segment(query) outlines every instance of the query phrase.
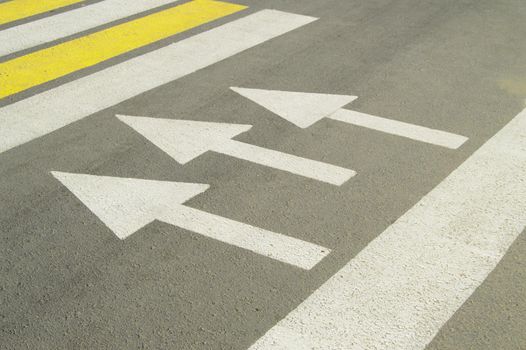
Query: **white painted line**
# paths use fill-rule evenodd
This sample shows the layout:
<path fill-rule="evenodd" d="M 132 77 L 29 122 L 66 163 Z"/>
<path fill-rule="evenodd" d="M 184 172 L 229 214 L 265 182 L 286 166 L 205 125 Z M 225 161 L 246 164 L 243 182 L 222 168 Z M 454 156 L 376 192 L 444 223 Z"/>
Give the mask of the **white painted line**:
<path fill-rule="evenodd" d="M 374 116 L 341 108 L 355 100 L 356 96 L 307 93 L 273 90 L 252 89 L 232 87 L 232 90 L 271 111 L 277 115 L 301 128 L 307 128 L 322 119 L 327 118 L 372 129 L 383 132 L 453 149 L 457 149 L 469 139 L 463 136 L 412 124 L 402 122 Z"/>
<path fill-rule="evenodd" d="M 145 92 L 178 79 L 206 67 L 316 20 L 315 18 L 273 10 L 263 10 L 141 56 L 10 105 L 0 109 L 0 153 L 45 135 L 69 124 Z"/>
<path fill-rule="evenodd" d="M 164 5 L 176 2 L 179 0 L 106 0 L 100 2 L 21 25 L 10 28 L 0 32 L 0 56 L 6 55 L 69 36 L 81 32 Z"/>
<path fill-rule="evenodd" d="M 388 228 L 327 282 L 251 347 L 252 350 L 291 349 L 423 349 L 433 338 L 441 327 L 470 296 L 496 266 L 516 238 L 526 228 L 526 110 L 524 110 L 417 204 Z"/>
<path fill-rule="evenodd" d="M 337 186 L 341 186 L 351 178 L 356 175 L 355 171 L 337 166 L 293 155 L 260 147 L 233 140 L 224 143 L 215 145 L 213 149 L 216 152 L 226 154 L 241 159 L 269 167 L 277 169 Z"/>
<path fill-rule="evenodd" d="M 178 162 L 183 164 L 209 151 L 213 151 L 241 159 L 331 184 L 340 186 L 356 174 L 354 171 L 340 167 L 260 147 L 230 139 L 250 129 L 249 125 L 166 119 L 124 116 L 117 116 L 118 118 L 165 152 Z"/>
<path fill-rule="evenodd" d="M 191 208 L 183 207 L 179 207 L 177 212 L 173 212 L 165 215 L 159 219 L 165 222 L 200 234 L 256 253 L 306 270 L 310 270 L 326 256 L 330 253 L 330 250 L 321 246 L 284 235 L 259 228 Z"/>
<path fill-rule="evenodd" d="M 210 186 L 202 184 L 157 181 L 53 172 L 52 174 L 80 200 L 121 239 L 126 238 L 141 228 L 155 220 L 159 220 L 256 253 L 304 269 L 310 269 L 330 253 L 329 249 L 291 237 L 252 226 L 182 205 L 189 199 L 205 191 Z"/>
<path fill-rule="evenodd" d="M 444 147 L 452 149 L 457 149 L 469 139 L 463 136 L 443 131 L 433 129 L 390 119 L 374 116 L 367 114 L 349 110 L 340 109 L 328 117 L 328 118 L 363 127 L 419 141 Z"/>

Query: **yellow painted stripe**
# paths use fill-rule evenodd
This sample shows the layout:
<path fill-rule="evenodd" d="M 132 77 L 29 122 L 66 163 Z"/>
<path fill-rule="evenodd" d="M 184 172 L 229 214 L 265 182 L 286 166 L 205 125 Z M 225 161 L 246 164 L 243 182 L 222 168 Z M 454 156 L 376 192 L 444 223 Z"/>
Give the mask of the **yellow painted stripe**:
<path fill-rule="evenodd" d="M 0 4 L 0 25 L 35 15 L 48 12 L 53 10 L 84 1 L 82 0 L 12 0 Z"/>
<path fill-rule="evenodd" d="M 246 8 L 246 6 L 210 0 L 195 0 L 190 2 L 122 24 L 73 40 L 10 60 L 0 64 L 0 98 L 8 96 L 60 77 L 146 45 L 160 40 L 208 22 L 239 11 Z"/>

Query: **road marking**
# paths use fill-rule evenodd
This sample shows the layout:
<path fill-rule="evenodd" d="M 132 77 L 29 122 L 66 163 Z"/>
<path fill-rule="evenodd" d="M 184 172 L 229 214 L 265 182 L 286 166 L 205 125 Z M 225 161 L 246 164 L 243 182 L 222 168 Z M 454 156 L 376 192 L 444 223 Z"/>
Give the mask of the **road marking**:
<path fill-rule="evenodd" d="M 0 64 L 0 98 L 11 95 L 93 65 L 114 57 L 174 35 L 214 20 L 244 10 L 245 6 L 210 0 L 196 0 L 94 33 L 19 57 L 13 59 Z"/>
<path fill-rule="evenodd" d="M 281 234 L 265 230 L 192 208 L 183 205 L 184 202 L 208 189 L 209 185 L 188 183 L 157 181 L 53 172 L 52 174 L 65 186 L 120 238 L 124 239 L 151 222 L 158 220 L 265 256 L 304 269 L 310 269 L 330 253 L 329 249 Z"/>
<path fill-rule="evenodd" d="M 356 96 L 308 93 L 268 90 L 231 87 L 231 90 L 252 101 L 301 128 L 306 128 L 326 117 L 332 114 L 341 108 L 355 100 Z"/>
<path fill-rule="evenodd" d="M 344 109 L 341 108 L 356 99 L 355 96 L 320 94 L 270 90 L 252 89 L 232 87 L 232 90 L 260 105 L 301 128 L 306 128 L 324 118 L 328 118 L 355 125 L 427 143 L 453 149 L 457 149 L 469 139 L 463 136 L 425 127 Z"/>
<path fill-rule="evenodd" d="M 106 0 L 94 4 L 17 26 L 0 31 L 0 56 L 7 55 L 45 43 L 50 42 L 106 24 L 124 18 L 164 5 L 177 2 L 178 0 Z"/>
<path fill-rule="evenodd" d="M 331 119 L 391 134 L 411 139 L 444 147 L 454 149 L 459 148 L 467 139 L 466 137 L 442 131 L 394 120 L 375 116 L 350 110 L 340 109 L 328 117 Z"/>
<path fill-rule="evenodd" d="M 257 342 L 250 349 L 423 349 L 433 338 L 441 327 L 468 298 L 494 268 L 526 225 L 526 110 L 524 110 L 417 204 L 374 240 L 342 269 L 298 307 Z"/>
<path fill-rule="evenodd" d="M 24 18 L 58 9 L 70 5 L 82 2 L 84 0 L 12 0 L 0 4 L 0 25 L 16 21 Z"/>
<path fill-rule="evenodd" d="M 249 130 L 252 126 L 248 125 L 165 119 L 123 116 L 116 116 L 122 121 L 149 140 L 179 163 L 184 164 L 208 151 L 213 151 L 262 165 L 270 167 L 331 184 L 340 186 L 357 173 L 348 169 L 280 152 L 230 139 Z"/>
<path fill-rule="evenodd" d="M 293 30 L 301 27 L 316 20 L 316 18 L 288 13 L 275 10 L 263 10 L 133 59 L 10 105 L 0 108 L 0 153 L 35 139 L 88 116 L 150 90 L 173 81 Z"/>

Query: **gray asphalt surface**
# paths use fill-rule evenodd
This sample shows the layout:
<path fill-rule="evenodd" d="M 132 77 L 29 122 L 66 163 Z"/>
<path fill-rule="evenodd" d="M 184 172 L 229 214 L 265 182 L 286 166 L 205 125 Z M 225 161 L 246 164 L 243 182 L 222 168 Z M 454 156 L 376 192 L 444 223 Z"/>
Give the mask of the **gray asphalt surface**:
<path fill-rule="evenodd" d="M 522 0 L 373 0 L 369 1 L 333 0 L 317 1 L 243 0 L 251 13 L 267 7 L 316 17 L 320 20 L 202 70 L 72 124 L 42 138 L 0 154 L 0 349 L 246 349 L 442 180 L 526 106 L 526 3 Z M 188 206 L 329 247 L 334 252 L 309 272 L 158 222 L 152 223 L 122 242 L 49 173 L 53 171 L 211 184 L 211 189 L 188 202 Z M 255 126 L 237 140 L 354 169 L 359 174 L 340 188 L 210 152 L 182 166 L 113 116 L 117 114 L 249 124 Z M 526 349 L 526 232 L 522 233 L 496 269 L 439 333 L 427 349 Z M 460 150 L 450 150 L 324 119 L 308 129 L 300 129 L 229 90 L 229 86 L 355 95 L 360 96 L 351 106 L 355 110 L 461 134 L 471 138 Z M 243 16 L 246 12 L 225 18 L 1 101 L 2 106 Z"/>

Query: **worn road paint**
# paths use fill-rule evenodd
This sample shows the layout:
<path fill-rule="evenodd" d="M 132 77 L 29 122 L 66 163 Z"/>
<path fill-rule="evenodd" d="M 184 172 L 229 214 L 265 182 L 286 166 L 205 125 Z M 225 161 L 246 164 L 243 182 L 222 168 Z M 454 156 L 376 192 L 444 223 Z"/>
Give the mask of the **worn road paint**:
<path fill-rule="evenodd" d="M 118 118 L 165 152 L 178 162 L 183 164 L 209 151 L 213 151 L 262 165 L 270 167 L 331 184 L 340 186 L 357 173 L 348 169 L 280 152 L 233 140 L 232 138 L 250 129 L 252 125 L 218 123 L 138 117 L 118 116 Z"/>
<path fill-rule="evenodd" d="M 425 127 L 344 109 L 342 107 L 353 101 L 357 96 L 335 95 L 269 90 L 238 88 L 233 86 L 232 90 L 260 105 L 301 128 L 306 128 L 322 119 L 327 118 L 391 134 L 452 149 L 457 149 L 469 139 L 463 136 Z"/>
<path fill-rule="evenodd" d="M 316 18 L 288 13 L 275 10 L 263 10 L 138 57 L 10 105 L 0 108 L 0 153 L 35 139 L 81 119 L 152 89 L 173 81 L 305 25 L 316 20 Z"/>
<path fill-rule="evenodd" d="M 82 2 L 84 0 L 13 0 L 1 3 L 0 4 L 0 25 L 8 23 L 28 17 L 39 14 L 48 12 L 70 5 Z"/>
<path fill-rule="evenodd" d="M 145 180 L 53 172 L 54 176 L 65 186 L 120 238 L 124 239 L 154 220 L 165 222 L 203 235 L 303 269 L 310 269 L 330 253 L 329 249 L 291 237 L 252 226 L 182 205 L 184 202 L 208 189 L 209 185 L 199 184 Z"/>
<path fill-rule="evenodd" d="M 374 240 L 342 269 L 297 308 L 252 346 L 250 350 L 293 349 L 423 349 L 433 338 L 442 326 L 469 297 L 495 267 L 517 237 L 526 228 L 526 113 L 525 109 L 417 204 Z"/>
<path fill-rule="evenodd" d="M 105 0 L 100 2 L 45 18 L 10 28 L 0 31 L 0 57 L 33 47 L 41 44 L 50 42 L 103 25 L 164 5 L 177 2 L 178 0 Z"/>
<path fill-rule="evenodd" d="M 210 0 L 196 0 L 94 33 L 22 56 L 13 59 L 0 64 L 0 98 L 8 96 L 88 67 L 133 50 L 185 31 L 203 24 L 245 9 L 245 6 Z"/>

